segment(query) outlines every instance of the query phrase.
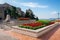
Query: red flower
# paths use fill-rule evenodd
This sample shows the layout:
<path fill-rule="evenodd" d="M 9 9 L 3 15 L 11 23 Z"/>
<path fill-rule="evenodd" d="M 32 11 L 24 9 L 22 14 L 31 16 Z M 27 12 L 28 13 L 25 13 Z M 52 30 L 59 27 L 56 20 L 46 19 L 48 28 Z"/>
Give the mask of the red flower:
<path fill-rule="evenodd" d="M 48 24 L 54 24 L 56 22 L 51 22 Z"/>
<path fill-rule="evenodd" d="M 29 20 L 29 18 L 18 18 L 18 20 Z"/>
<path fill-rule="evenodd" d="M 23 24 L 23 26 L 30 26 L 34 27 L 41 26 L 43 24 L 39 22 L 33 22 L 35 23 Z"/>

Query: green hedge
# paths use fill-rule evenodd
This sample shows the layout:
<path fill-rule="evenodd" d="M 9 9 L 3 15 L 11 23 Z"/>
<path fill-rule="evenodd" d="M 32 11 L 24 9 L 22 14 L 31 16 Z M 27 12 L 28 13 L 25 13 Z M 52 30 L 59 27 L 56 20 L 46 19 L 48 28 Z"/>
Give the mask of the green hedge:
<path fill-rule="evenodd" d="M 45 27 L 45 25 L 43 25 L 41 26 L 34 27 L 28 26 L 18 26 L 21 28 L 25 28 L 34 30 Z"/>

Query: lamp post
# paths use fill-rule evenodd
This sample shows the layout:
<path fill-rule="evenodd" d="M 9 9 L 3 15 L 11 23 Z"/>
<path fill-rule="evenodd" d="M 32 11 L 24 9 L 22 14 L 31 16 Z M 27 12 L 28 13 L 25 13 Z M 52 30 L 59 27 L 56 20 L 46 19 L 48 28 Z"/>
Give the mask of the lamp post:
<path fill-rule="evenodd" d="M 59 23 L 60 16 L 59 18 L 60 14 L 58 11 L 57 15 L 58 13 L 58 19 L 57 19 Z"/>
<path fill-rule="evenodd" d="M 60 13 L 58 13 L 58 19 L 59 21 L 59 17 Z"/>

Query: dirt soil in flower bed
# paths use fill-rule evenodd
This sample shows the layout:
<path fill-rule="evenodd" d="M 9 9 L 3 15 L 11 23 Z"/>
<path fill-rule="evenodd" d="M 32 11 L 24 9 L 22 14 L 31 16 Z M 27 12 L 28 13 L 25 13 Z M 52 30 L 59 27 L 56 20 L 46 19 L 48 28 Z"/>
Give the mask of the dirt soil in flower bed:
<path fill-rule="evenodd" d="M 43 22 L 38 21 L 33 23 L 30 23 L 26 24 L 28 23 L 20 25 L 19 27 L 24 28 L 35 30 L 41 28 L 42 28 L 55 23 L 56 22 L 47 21 L 46 23 L 45 21 Z"/>

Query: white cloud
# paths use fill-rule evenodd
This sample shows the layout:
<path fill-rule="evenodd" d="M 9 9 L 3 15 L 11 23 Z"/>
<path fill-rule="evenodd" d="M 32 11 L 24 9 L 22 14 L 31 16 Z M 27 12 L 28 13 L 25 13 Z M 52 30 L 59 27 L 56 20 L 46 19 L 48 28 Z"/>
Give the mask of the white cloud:
<path fill-rule="evenodd" d="M 14 0 L 11 1 L 14 3 L 19 3 Z"/>
<path fill-rule="evenodd" d="M 38 3 L 28 2 L 24 2 L 26 3 L 20 2 L 22 3 L 15 1 L 17 0 L 9 0 L 14 3 L 12 4 L 17 4 L 19 7 L 20 5 L 23 6 L 35 8 L 47 8 L 49 6 L 45 5 L 39 5 Z"/>
<path fill-rule="evenodd" d="M 54 11 L 50 13 L 53 14 L 53 15 L 59 13 L 57 11 Z"/>
<path fill-rule="evenodd" d="M 39 8 L 47 8 L 49 6 L 44 5 L 40 5 L 37 3 L 27 2 L 29 3 L 20 3 L 20 5 L 29 7 L 36 8 L 36 7 Z"/>
<path fill-rule="evenodd" d="M 51 13 L 51 17 L 56 18 L 58 17 L 58 13 L 57 15 L 58 12 L 56 11 L 52 11 Z"/>
<path fill-rule="evenodd" d="M 0 0 L 0 4 L 3 4 L 5 1 L 6 0 Z"/>
<path fill-rule="evenodd" d="M 24 3 L 20 2 L 22 3 L 15 1 L 17 0 L 5 0 L 7 1 L 3 0 L 0 0 L 0 4 L 2 4 L 6 2 L 10 4 L 12 4 L 20 6 L 20 5 L 23 6 L 34 8 L 47 8 L 49 6 L 45 5 L 39 5 L 38 3 L 28 2 Z"/>

